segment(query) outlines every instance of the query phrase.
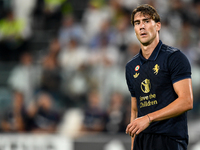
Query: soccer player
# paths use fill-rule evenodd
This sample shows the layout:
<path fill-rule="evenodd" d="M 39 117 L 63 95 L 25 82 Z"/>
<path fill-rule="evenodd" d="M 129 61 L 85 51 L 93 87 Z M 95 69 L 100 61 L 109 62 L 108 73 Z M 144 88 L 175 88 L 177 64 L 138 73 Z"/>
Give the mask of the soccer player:
<path fill-rule="evenodd" d="M 187 111 L 193 109 L 193 99 L 191 79 L 191 67 L 187 58 L 179 49 L 163 44 L 159 37 L 159 33 L 161 26 L 160 18 L 155 8 L 147 4 L 145 4 L 137 7 L 132 13 L 131 18 L 131 22 L 134 27 L 135 33 L 140 43 L 141 47 L 140 52 L 129 61 L 126 66 L 126 79 L 129 90 L 131 94 L 131 119 L 126 129 L 126 133 L 132 137 L 132 143 L 131 150 L 186 150 L 188 143 L 187 115 Z"/>

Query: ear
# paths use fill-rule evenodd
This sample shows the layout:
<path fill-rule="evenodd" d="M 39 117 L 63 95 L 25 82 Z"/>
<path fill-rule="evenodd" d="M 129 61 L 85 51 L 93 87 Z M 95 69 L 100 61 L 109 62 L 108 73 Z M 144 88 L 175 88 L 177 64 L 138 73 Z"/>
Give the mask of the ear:
<path fill-rule="evenodd" d="M 160 31 L 161 27 L 161 23 L 159 21 L 158 23 L 157 21 L 156 26 L 157 31 Z"/>

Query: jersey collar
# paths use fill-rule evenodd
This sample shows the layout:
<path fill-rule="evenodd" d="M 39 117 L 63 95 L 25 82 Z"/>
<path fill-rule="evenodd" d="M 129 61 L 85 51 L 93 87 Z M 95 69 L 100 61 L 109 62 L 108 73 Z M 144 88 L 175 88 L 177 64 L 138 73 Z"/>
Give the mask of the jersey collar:
<path fill-rule="evenodd" d="M 149 58 L 150 59 L 145 59 L 142 54 L 142 50 L 140 49 L 139 55 L 140 57 L 140 61 L 141 65 L 145 63 L 146 61 L 151 60 L 156 60 L 157 57 L 162 45 L 162 41 L 160 40 L 158 44 Z"/>

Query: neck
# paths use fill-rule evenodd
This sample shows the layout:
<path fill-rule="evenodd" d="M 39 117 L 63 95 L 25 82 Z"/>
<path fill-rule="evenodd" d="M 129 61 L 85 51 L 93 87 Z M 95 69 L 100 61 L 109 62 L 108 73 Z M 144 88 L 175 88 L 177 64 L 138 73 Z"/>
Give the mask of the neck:
<path fill-rule="evenodd" d="M 159 38 L 158 37 L 154 39 L 150 44 L 146 45 L 141 44 L 141 48 L 143 57 L 146 59 L 148 59 L 151 55 L 155 48 L 158 44 L 159 42 Z"/>

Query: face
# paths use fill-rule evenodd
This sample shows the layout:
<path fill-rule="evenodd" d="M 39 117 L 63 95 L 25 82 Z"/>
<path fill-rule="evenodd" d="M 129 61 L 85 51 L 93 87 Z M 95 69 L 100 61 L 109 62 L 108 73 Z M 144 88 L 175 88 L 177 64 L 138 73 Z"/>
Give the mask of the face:
<path fill-rule="evenodd" d="M 137 12 L 134 17 L 134 29 L 137 37 L 141 44 L 146 46 L 151 44 L 156 38 L 160 38 L 159 37 L 158 31 L 160 30 L 161 26 L 160 22 L 156 23 L 155 21 L 151 19 L 149 15 L 144 15 L 140 13 L 142 12 Z"/>

